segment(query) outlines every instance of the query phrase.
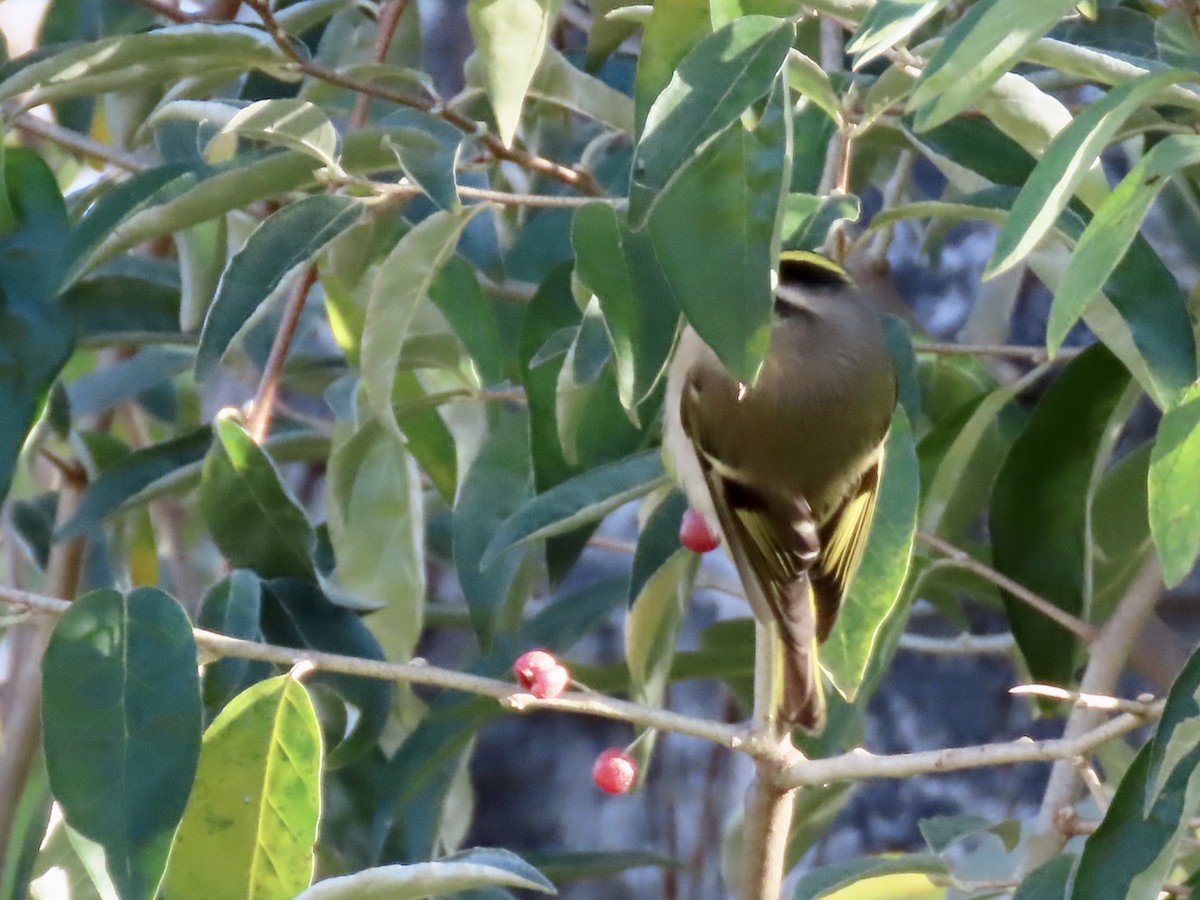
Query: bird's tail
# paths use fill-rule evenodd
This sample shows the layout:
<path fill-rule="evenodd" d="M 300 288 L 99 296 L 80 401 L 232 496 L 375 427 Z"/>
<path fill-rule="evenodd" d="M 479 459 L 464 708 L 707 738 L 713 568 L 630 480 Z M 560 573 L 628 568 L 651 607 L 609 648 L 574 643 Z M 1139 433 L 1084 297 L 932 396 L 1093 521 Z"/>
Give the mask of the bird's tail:
<path fill-rule="evenodd" d="M 808 578 L 803 576 L 789 585 L 781 602 L 775 608 L 778 626 L 782 690 L 778 705 L 778 716 L 781 722 L 789 728 L 798 727 L 811 734 L 820 733 L 825 727 L 827 710 L 817 652 L 816 618 L 812 588 Z"/>

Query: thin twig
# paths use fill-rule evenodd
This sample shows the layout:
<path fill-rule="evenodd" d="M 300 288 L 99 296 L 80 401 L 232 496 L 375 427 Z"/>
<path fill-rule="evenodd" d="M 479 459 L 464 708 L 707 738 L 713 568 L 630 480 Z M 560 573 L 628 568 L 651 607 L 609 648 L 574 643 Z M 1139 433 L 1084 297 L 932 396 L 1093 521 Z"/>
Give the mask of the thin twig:
<path fill-rule="evenodd" d="M 1025 360 L 1035 363 L 1047 362 L 1050 358 L 1044 346 L 969 344 L 930 342 L 914 342 L 914 351 L 918 353 L 928 353 L 938 355 L 970 355 L 989 356 Z M 1069 360 L 1080 354 L 1086 348 L 1066 347 L 1059 350 L 1053 359 L 1065 361 Z"/>
<path fill-rule="evenodd" d="M 98 160 L 132 172 L 142 171 L 150 166 L 148 162 L 136 156 L 77 132 L 41 118 L 31 113 L 20 113 L 9 117 L 9 122 L 19 130 L 49 141 L 82 156 Z"/>
<path fill-rule="evenodd" d="M 388 0 L 379 7 L 373 59 L 378 63 L 385 62 L 400 20 L 408 6 L 408 0 Z M 349 119 L 352 127 L 361 128 L 367 121 L 371 97 L 368 93 L 359 92 Z"/>
<path fill-rule="evenodd" d="M 952 637 L 938 637 L 909 633 L 901 634 L 899 646 L 903 650 L 937 656 L 993 655 L 1001 656 L 1008 655 L 1014 649 L 1015 641 L 1011 633 L 1006 632 L 997 634 L 977 635 L 964 632 Z"/>
<path fill-rule="evenodd" d="M 906 778 L 918 775 L 1022 763 L 1070 760 L 1146 724 L 1145 717 L 1123 714 L 1072 739 L 1065 738 L 1036 741 L 1027 738 L 1014 741 L 879 757 L 863 748 L 836 757 L 797 761 L 784 779 L 791 786 L 819 785 L 835 782 L 855 782 L 878 779 Z M 1161 715 L 1161 704 L 1156 704 L 1155 713 Z"/>
<path fill-rule="evenodd" d="M 318 277 L 318 267 L 313 263 L 296 283 L 290 295 L 260 380 L 248 419 L 248 431 L 255 442 L 261 446 L 269 434 L 283 366 L 309 294 Z"/>
<path fill-rule="evenodd" d="M 1064 611 L 1045 598 L 1033 592 L 999 572 L 973 558 L 967 552 L 932 534 L 921 531 L 917 535 L 920 540 L 951 560 L 957 565 L 974 573 L 1001 588 L 1016 598 L 1069 631 L 1085 643 L 1091 643 L 1099 632 L 1096 627 Z"/>
<path fill-rule="evenodd" d="M 1086 693 L 1066 689 L 1057 686 L 1041 684 L 1023 684 L 1010 688 L 1009 694 L 1020 696 L 1025 695 L 1042 697 L 1061 701 L 1103 712 L 1119 712 L 1146 717 L 1152 716 L 1155 702 L 1151 695 L 1147 699 L 1129 700 L 1109 695 Z"/>
<path fill-rule="evenodd" d="M 469 135 L 474 136 L 494 158 L 514 163 L 528 170 L 549 176 L 588 195 L 603 196 L 604 192 L 589 172 L 560 164 L 517 147 L 506 147 L 499 137 L 483 130 L 481 124 L 457 111 L 427 97 L 415 97 L 374 82 L 341 73 L 308 59 L 297 50 L 290 37 L 279 24 L 266 0 L 246 0 L 246 4 L 256 12 L 282 52 L 289 57 L 301 73 L 341 87 L 401 105 L 419 109 L 439 117 Z"/>

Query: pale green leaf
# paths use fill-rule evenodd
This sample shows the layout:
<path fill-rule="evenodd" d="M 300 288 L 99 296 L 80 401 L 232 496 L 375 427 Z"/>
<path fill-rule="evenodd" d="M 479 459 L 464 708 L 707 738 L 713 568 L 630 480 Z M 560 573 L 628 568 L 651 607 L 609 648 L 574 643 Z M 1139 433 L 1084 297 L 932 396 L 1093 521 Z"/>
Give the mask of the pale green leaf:
<path fill-rule="evenodd" d="M 306 689 L 294 678 L 286 675 L 259 682 L 232 700 L 205 731 L 196 782 L 173 845 L 165 882 L 166 895 L 173 900 L 207 900 L 218 896 L 251 900 L 289 900 L 308 886 L 312 878 L 318 817 L 320 812 L 321 734 L 316 712 Z"/>
<path fill-rule="evenodd" d="M 999 235 L 985 274 L 987 279 L 1012 266 L 1027 254 L 1052 227 L 1082 181 L 1127 118 L 1144 103 L 1170 85 L 1196 77 L 1192 73 L 1176 69 L 1143 75 L 1112 89 L 1102 98 L 1090 104 L 1065 127 L 1044 154 L 1014 202 L 1009 217 Z"/>
<path fill-rule="evenodd" d="M 873 59 L 905 40 L 923 24 L 949 4 L 950 0 L 878 0 L 871 8 L 846 47 L 847 52 L 855 55 L 854 68 L 860 69 Z"/>
<path fill-rule="evenodd" d="M 879 640 L 885 621 L 895 613 L 908 572 L 915 532 L 917 511 L 920 495 L 918 463 L 911 429 L 903 408 L 897 407 L 885 448 L 884 463 L 875 517 L 870 530 L 861 565 L 849 586 L 833 631 L 820 650 L 820 661 L 839 691 L 850 700 L 854 699 Z"/>
<path fill-rule="evenodd" d="M 403 439 L 392 404 L 393 390 L 402 347 L 418 307 L 427 296 L 431 284 L 455 250 L 461 233 L 473 216 L 486 207 L 479 205 L 459 212 L 439 211 L 425 219 L 403 236 L 381 264 L 369 299 L 361 350 L 363 382 L 368 402 L 377 417 L 397 436 Z"/>
<path fill-rule="evenodd" d="M 562 0 L 469 0 L 467 13 L 479 56 L 482 62 L 483 82 L 495 116 L 499 135 L 506 147 L 511 145 L 520 121 L 526 93 L 540 65 L 550 31 L 555 22 Z"/>
<path fill-rule="evenodd" d="M 1200 383 L 1185 390 L 1164 413 L 1152 453 L 1148 483 L 1151 532 L 1163 567 L 1164 579 L 1169 586 L 1176 585 L 1190 573 L 1200 552 L 1200 500 L 1196 488 L 1200 483 Z"/>
<path fill-rule="evenodd" d="M 931 129 L 949 120 L 977 100 L 1074 6 L 1074 0 L 981 0 L 969 8 L 950 30 L 925 67 L 910 97 L 909 109 L 917 111 L 916 126 L 919 131 Z"/>
<path fill-rule="evenodd" d="M 294 900 L 419 900 L 478 888 L 507 887 L 555 894 L 553 886 L 537 870 L 509 851 L 496 849 L 475 849 L 434 862 L 384 866 L 366 869 L 352 875 L 326 879 L 298 895 Z"/>
<path fill-rule="evenodd" d="M 1200 163 L 1200 137 L 1188 135 L 1170 135 L 1154 146 L 1122 180 L 1100 207 L 1080 237 L 1054 297 L 1047 329 L 1047 347 L 1051 353 L 1056 352 L 1083 311 L 1104 286 L 1131 245 L 1150 206 L 1171 177 L 1184 168 Z"/>
<path fill-rule="evenodd" d="M 279 98 L 255 102 L 235 114 L 209 143 L 205 150 L 205 158 L 213 164 L 234 157 L 239 137 L 287 147 L 310 155 L 337 171 L 338 136 L 335 128 L 321 108 L 309 102 L 293 98 Z"/>

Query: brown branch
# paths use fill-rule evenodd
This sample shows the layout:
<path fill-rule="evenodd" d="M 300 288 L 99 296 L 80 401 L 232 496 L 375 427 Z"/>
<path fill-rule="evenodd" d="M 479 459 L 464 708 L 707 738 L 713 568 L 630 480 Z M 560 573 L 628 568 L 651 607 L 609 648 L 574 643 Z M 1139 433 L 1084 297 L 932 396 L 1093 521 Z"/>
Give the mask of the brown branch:
<path fill-rule="evenodd" d="M 288 299 L 253 401 L 247 424 L 247 429 L 253 440 L 260 445 L 265 441 L 269 434 L 279 387 L 280 378 L 284 363 L 309 294 L 318 277 L 318 267 L 313 263 L 296 283 Z"/>
<path fill-rule="evenodd" d="M 918 539 L 948 558 L 960 567 L 972 572 L 1001 588 L 1028 606 L 1065 628 L 1085 643 L 1091 643 L 1098 635 L 1100 629 L 1061 609 L 1049 600 L 1037 594 L 994 569 L 975 559 L 965 551 L 930 533 L 918 532 Z"/>
<path fill-rule="evenodd" d="M 1047 362 L 1050 358 L 1044 346 L 941 343 L 937 342 L 914 342 L 914 351 L 918 353 L 929 353 L 937 355 L 978 355 L 1025 360 L 1035 363 Z M 1080 354 L 1085 348 L 1061 348 L 1055 355 L 1056 360 L 1069 360 Z"/>
<path fill-rule="evenodd" d="M 290 58 L 300 71 L 304 74 L 353 91 L 433 114 L 477 139 L 494 158 L 514 163 L 524 168 L 553 178 L 586 194 L 604 197 L 604 192 L 589 172 L 560 164 L 517 147 L 506 147 L 498 137 L 483 130 L 481 124 L 427 97 L 414 97 L 371 81 L 344 74 L 312 61 L 301 54 L 275 18 L 266 0 L 246 0 L 247 5 L 254 9 L 282 52 Z"/>
<path fill-rule="evenodd" d="M 373 57 L 376 62 L 383 63 L 386 59 L 393 41 L 400 20 L 408 6 L 408 0 L 388 0 L 380 6 L 377 23 L 376 37 Z M 367 121 L 371 97 L 368 93 L 359 92 L 349 119 L 352 127 L 361 128 Z"/>

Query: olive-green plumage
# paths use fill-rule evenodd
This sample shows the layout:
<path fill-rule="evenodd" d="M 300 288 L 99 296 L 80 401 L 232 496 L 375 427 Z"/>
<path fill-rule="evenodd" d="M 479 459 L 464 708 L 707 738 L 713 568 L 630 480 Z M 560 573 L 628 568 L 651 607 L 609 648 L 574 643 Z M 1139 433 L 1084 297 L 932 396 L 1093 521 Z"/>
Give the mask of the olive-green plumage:
<path fill-rule="evenodd" d="M 874 512 L 884 442 L 896 399 L 895 373 L 884 343 L 879 310 L 834 263 L 803 253 L 782 260 L 769 349 L 755 385 L 742 385 L 732 378 L 713 352 L 691 328 L 685 330 L 669 377 L 666 441 L 691 503 L 722 531 L 759 621 L 776 622 L 783 647 L 784 692 L 777 716 L 786 724 L 818 732 L 824 725 L 825 707 L 815 649 L 832 627 L 848 582 L 858 564 Z"/>

